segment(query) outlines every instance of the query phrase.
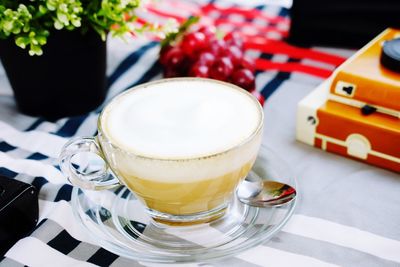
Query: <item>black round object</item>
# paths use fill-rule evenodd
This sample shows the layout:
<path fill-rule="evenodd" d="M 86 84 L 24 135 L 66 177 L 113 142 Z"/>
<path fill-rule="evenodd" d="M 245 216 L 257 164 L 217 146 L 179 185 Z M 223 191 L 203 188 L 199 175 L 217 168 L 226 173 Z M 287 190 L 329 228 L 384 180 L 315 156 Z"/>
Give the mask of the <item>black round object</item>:
<path fill-rule="evenodd" d="M 387 68 L 393 71 L 398 72 L 400 73 L 400 37 L 389 41 L 386 41 L 383 43 L 381 56 L 380 60 L 382 65 Z"/>

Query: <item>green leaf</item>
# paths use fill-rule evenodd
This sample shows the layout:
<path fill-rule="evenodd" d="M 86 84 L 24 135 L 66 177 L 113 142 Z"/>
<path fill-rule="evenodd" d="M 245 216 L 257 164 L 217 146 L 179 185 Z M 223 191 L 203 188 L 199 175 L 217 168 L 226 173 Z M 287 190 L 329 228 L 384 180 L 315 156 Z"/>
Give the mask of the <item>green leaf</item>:
<path fill-rule="evenodd" d="M 156 32 L 161 30 L 154 25 L 135 26 L 132 22 L 136 19 L 136 10 L 144 0 L 35 0 L 0 0 L 0 38 L 14 38 L 17 46 L 22 47 L 29 47 L 29 55 L 39 55 L 43 53 L 42 46 L 46 44 L 49 32 L 53 30 L 75 30 L 80 27 L 83 33 L 92 27 L 101 36 L 102 40 L 106 40 L 108 33 L 122 38 L 128 32 L 134 31 L 140 34 L 146 31 L 151 31 Z"/>
<path fill-rule="evenodd" d="M 55 1 L 47 1 L 46 4 L 47 10 L 48 8 L 51 12 L 52 11 L 56 10 L 56 6 L 54 2 Z"/>
<path fill-rule="evenodd" d="M 76 27 L 80 27 L 81 25 L 81 20 L 79 19 L 75 19 L 70 22 Z"/>
<path fill-rule="evenodd" d="M 44 6 L 43 5 L 39 5 L 39 12 L 40 14 L 44 14 L 47 13 L 48 9 Z"/>
<path fill-rule="evenodd" d="M 178 37 L 184 34 L 190 27 L 192 25 L 198 22 L 200 18 L 199 17 L 191 16 L 183 23 L 182 23 L 177 32 L 173 32 L 167 35 L 161 42 L 161 47 L 164 47 L 175 41 Z"/>
<path fill-rule="evenodd" d="M 47 37 L 43 36 L 38 36 L 36 40 L 38 41 L 39 45 L 43 46 L 44 45 L 47 43 Z"/>
<path fill-rule="evenodd" d="M 36 55 L 40 56 L 41 55 L 43 54 L 43 51 L 40 46 L 36 45 L 32 45 L 32 43 L 30 47 L 29 53 L 31 56 Z"/>
<path fill-rule="evenodd" d="M 65 26 L 57 19 L 55 19 L 54 24 L 55 29 L 60 30 Z"/>
<path fill-rule="evenodd" d="M 16 45 L 24 49 L 26 48 L 26 47 L 29 43 L 29 38 L 23 37 L 17 37 L 15 41 Z"/>
<path fill-rule="evenodd" d="M 69 25 L 69 21 L 67 15 L 63 13 L 59 12 L 57 12 L 57 17 L 59 22 L 65 25 Z"/>
<path fill-rule="evenodd" d="M 17 27 L 19 28 L 15 27 L 12 31 L 12 33 L 16 35 L 20 33 L 21 32 L 21 28 Z"/>
<path fill-rule="evenodd" d="M 23 28 L 23 32 L 29 32 L 30 30 L 30 25 L 29 24 L 25 24 Z"/>
<path fill-rule="evenodd" d="M 14 25 L 13 21 L 6 21 L 3 25 L 3 27 L 4 31 L 9 32 L 11 32 L 13 29 L 13 25 Z"/>

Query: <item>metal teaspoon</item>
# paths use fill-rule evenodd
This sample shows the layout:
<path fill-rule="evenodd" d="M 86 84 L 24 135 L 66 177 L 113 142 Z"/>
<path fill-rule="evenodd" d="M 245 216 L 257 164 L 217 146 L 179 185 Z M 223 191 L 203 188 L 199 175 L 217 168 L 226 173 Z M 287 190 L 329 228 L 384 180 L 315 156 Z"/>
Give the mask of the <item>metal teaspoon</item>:
<path fill-rule="evenodd" d="M 264 180 L 257 174 L 253 171 L 250 172 L 243 182 L 240 184 L 237 190 L 237 197 L 241 202 L 251 206 L 262 207 L 277 207 L 282 206 L 288 204 L 296 198 L 296 190 L 291 186 L 286 184 L 270 180 Z"/>

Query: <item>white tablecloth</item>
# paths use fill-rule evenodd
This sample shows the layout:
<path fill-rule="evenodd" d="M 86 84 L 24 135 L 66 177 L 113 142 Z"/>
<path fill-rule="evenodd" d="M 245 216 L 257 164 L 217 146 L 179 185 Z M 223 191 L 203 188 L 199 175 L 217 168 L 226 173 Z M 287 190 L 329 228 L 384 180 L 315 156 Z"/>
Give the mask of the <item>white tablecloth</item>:
<path fill-rule="evenodd" d="M 398 174 L 334 155 L 300 143 L 295 140 L 295 115 L 298 101 L 314 89 L 324 79 L 298 72 L 287 73 L 274 70 L 257 73 L 257 89 L 269 97 L 268 89 L 274 92 L 265 102 L 265 128 L 263 142 L 290 165 L 298 180 L 299 201 L 295 213 L 282 231 L 266 243 L 227 259 L 205 263 L 191 263 L 184 266 L 357 266 L 400 266 L 400 178 Z M 128 266 L 161 266 L 160 264 L 132 261 L 111 253 L 99 247 L 94 239 L 86 234 L 72 215 L 69 199 L 71 188 L 55 166 L 61 146 L 72 136 L 95 135 L 97 114 L 93 113 L 81 118 L 64 118 L 53 123 L 20 114 L 17 110 L 6 78 L 1 68 L 0 73 L 0 173 L 8 175 L 12 178 L 31 183 L 39 187 L 40 223 L 31 235 L 18 241 L 6 254 L 0 262 L 0 266 L 91 266 L 95 265 Z M 146 47 L 143 51 L 110 87 L 109 98 L 132 84 L 162 77 L 154 66 L 158 50 L 157 44 L 142 40 L 135 40 L 126 45 L 119 40 L 111 39 L 108 43 L 108 75 L 112 75 L 122 61 L 140 48 Z M 278 54 L 266 55 L 275 62 L 290 61 L 290 57 Z M 283 12 L 277 7 L 263 7 L 271 12 Z M 330 52 L 349 55 L 348 51 L 331 50 Z M 300 59 L 299 63 L 304 63 L 309 59 Z"/>

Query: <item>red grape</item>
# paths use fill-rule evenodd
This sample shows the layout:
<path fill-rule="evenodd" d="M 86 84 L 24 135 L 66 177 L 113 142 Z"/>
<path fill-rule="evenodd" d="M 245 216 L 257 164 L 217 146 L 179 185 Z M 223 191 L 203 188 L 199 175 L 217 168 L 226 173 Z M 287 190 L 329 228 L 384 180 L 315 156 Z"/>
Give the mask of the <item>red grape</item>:
<path fill-rule="evenodd" d="M 227 46 L 225 41 L 223 40 L 215 40 L 211 42 L 208 49 L 213 55 L 218 56 L 222 55 L 224 51 L 225 51 Z"/>
<path fill-rule="evenodd" d="M 198 32 L 194 32 L 187 34 L 183 39 L 181 45 L 182 50 L 184 51 L 186 55 L 193 56 L 195 56 L 195 53 L 202 50 L 206 47 L 207 43 L 206 42 L 206 37 L 204 33 Z"/>
<path fill-rule="evenodd" d="M 243 45 L 243 41 L 241 35 L 236 32 L 230 32 L 222 39 L 218 39 L 216 33 L 216 28 L 213 26 L 203 26 L 194 31 L 190 32 L 183 35 L 181 40 L 173 46 L 168 45 L 162 48 L 160 52 L 160 61 L 164 68 L 164 77 L 174 77 L 187 76 L 209 78 L 230 82 L 251 92 L 255 92 L 255 65 L 252 60 L 244 56 Z M 259 101 L 262 101 L 262 95 L 258 94 Z"/>
<path fill-rule="evenodd" d="M 253 74 L 253 72 L 248 69 L 238 69 L 240 70 L 236 70 L 232 75 L 232 82 L 240 87 L 249 91 L 255 89 L 255 78 Z"/>
<path fill-rule="evenodd" d="M 167 57 L 169 50 L 171 50 L 173 47 L 169 45 L 162 47 L 160 51 L 160 56 L 159 60 L 162 65 L 166 65 L 167 63 Z"/>
<path fill-rule="evenodd" d="M 189 73 L 191 77 L 199 77 L 208 78 L 209 76 L 209 67 L 205 65 L 201 65 L 199 62 L 192 66 L 192 67 Z"/>
<path fill-rule="evenodd" d="M 240 66 L 241 61 L 243 57 L 243 53 L 239 47 L 235 46 L 230 46 L 224 51 L 224 55 L 230 58 L 234 66 Z"/>
<path fill-rule="evenodd" d="M 231 59 L 228 57 L 221 57 L 216 60 L 212 67 L 210 71 L 210 77 L 219 80 L 226 81 L 233 71 L 234 69 Z"/>
<path fill-rule="evenodd" d="M 179 71 L 173 68 L 164 68 L 164 72 L 163 74 L 165 78 L 181 77 L 182 76 L 179 72 Z"/>
<path fill-rule="evenodd" d="M 204 52 L 200 54 L 198 61 L 200 63 L 207 66 L 211 66 L 214 62 L 216 58 L 212 53 L 208 52 Z"/>
<path fill-rule="evenodd" d="M 175 47 L 166 52 L 165 57 L 166 66 L 169 67 L 176 69 L 182 66 L 185 60 L 185 56 L 183 52 L 180 48 Z"/>

